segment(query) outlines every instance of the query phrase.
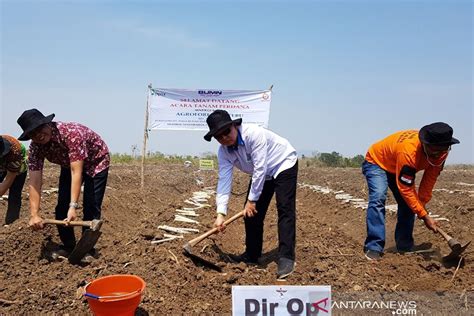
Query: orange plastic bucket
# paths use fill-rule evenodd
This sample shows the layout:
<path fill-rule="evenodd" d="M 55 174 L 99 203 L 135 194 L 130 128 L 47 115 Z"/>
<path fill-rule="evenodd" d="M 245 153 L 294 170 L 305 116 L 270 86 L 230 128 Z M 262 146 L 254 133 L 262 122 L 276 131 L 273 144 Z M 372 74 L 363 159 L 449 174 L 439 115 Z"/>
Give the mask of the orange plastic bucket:
<path fill-rule="evenodd" d="M 142 294 L 146 286 L 145 281 L 139 277 L 134 275 L 111 275 L 96 279 L 85 286 L 85 296 L 93 313 L 98 316 L 114 315 L 119 316 L 134 315 L 136 309 L 140 303 Z"/>

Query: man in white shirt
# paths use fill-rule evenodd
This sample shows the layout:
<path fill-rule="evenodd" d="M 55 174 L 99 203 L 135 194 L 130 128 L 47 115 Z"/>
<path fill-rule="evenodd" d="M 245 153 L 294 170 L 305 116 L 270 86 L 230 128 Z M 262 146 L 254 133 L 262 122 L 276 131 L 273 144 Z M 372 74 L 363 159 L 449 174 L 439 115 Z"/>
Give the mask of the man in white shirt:
<path fill-rule="evenodd" d="M 287 140 L 268 130 L 253 124 L 242 124 L 242 119 L 232 120 L 228 112 L 221 110 L 216 110 L 208 116 L 207 121 L 209 132 L 203 137 L 210 142 L 213 136 L 221 145 L 218 152 L 219 176 L 216 201 L 217 207 L 217 217 L 214 225 L 221 231 L 225 229 L 224 223 L 231 191 L 233 171 L 234 166 L 246 173 L 252 175 L 245 206 L 246 252 L 239 256 L 233 256 L 234 260 L 245 262 L 249 264 L 257 264 L 258 260 L 262 253 L 264 219 L 274 192 L 276 196 L 278 215 L 279 255 L 277 277 L 284 278 L 294 272 L 295 260 L 296 200 L 296 191 L 298 167 L 296 151 Z"/>

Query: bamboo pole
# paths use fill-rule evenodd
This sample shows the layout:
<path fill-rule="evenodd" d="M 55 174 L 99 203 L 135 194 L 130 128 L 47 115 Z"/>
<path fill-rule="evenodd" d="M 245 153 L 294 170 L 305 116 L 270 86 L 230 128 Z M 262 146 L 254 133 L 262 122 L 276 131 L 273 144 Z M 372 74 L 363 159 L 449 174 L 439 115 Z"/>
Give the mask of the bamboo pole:
<path fill-rule="evenodd" d="M 148 135 L 148 128 L 149 108 L 149 100 L 152 87 L 152 86 L 151 82 L 148 86 L 147 98 L 146 102 L 145 119 L 144 134 L 142 150 L 141 171 L 141 188 L 144 189 L 144 168 L 145 160 L 146 150 Z"/>

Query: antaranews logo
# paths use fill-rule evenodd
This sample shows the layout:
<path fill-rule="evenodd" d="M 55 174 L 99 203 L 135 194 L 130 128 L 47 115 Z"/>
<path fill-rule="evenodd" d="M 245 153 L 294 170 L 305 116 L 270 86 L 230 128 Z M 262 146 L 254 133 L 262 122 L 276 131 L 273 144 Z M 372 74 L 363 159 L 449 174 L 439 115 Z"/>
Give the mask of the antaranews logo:
<path fill-rule="evenodd" d="M 358 300 L 347 300 L 337 301 L 337 300 L 332 302 L 332 309 L 337 310 L 342 310 L 369 309 L 373 310 L 376 309 L 381 310 L 385 309 L 390 311 L 392 315 L 417 315 L 417 305 L 416 301 L 401 301 L 391 300 L 387 301 L 369 300 L 360 301 Z"/>
<path fill-rule="evenodd" d="M 392 310 L 392 315 L 417 315 L 416 301 L 406 301 L 404 302 L 397 302 L 398 308 L 397 308 L 394 310 Z"/>

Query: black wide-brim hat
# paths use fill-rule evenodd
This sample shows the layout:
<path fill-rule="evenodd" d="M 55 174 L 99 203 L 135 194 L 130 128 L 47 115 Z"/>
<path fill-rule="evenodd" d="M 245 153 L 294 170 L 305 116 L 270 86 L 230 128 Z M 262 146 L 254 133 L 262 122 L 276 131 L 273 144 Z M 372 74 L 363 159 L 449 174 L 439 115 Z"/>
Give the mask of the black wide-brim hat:
<path fill-rule="evenodd" d="M 10 150 L 11 145 L 9 141 L 8 141 L 4 138 L 1 135 L 0 137 L 0 157 L 2 157 L 6 155 Z"/>
<path fill-rule="evenodd" d="M 241 125 L 242 121 L 241 117 L 240 119 L 232 120 L 228 112 L 224 110 L 216 110 L 207 117 L 206 121 L 209 127 L 209 131 L 204 137 L 205 140 L 209 142 L 212 138 L 214 136 L 219 132 L 232 124 Z"/>
<path fill-rule="evenodd" d="M 44 116 L 39 110 L 35 109 L 31 109 L 23 112 L 23 114 L 18 118 L 17 122 L 23 130 L 23 133 L 18 137 L 18 141 L 19 140 L 25 141 L 31 139 L 28 135 L 29 133 L 38 127 L 45 124 L 50 123 L 55 116 L 55 114 L 47 115 L 49 116 Z"/>
<path fill-rule="evenodd" d="M 453 134 L 453 129 L 447 124 L 443 122 L 437 122 L 425 126 L 420 129 L 419 134 L 419 138 L 421 142 L 428 145 L 443 146 L 447 146 L 460 143 L 460 141 L 452 136 Z"/>

